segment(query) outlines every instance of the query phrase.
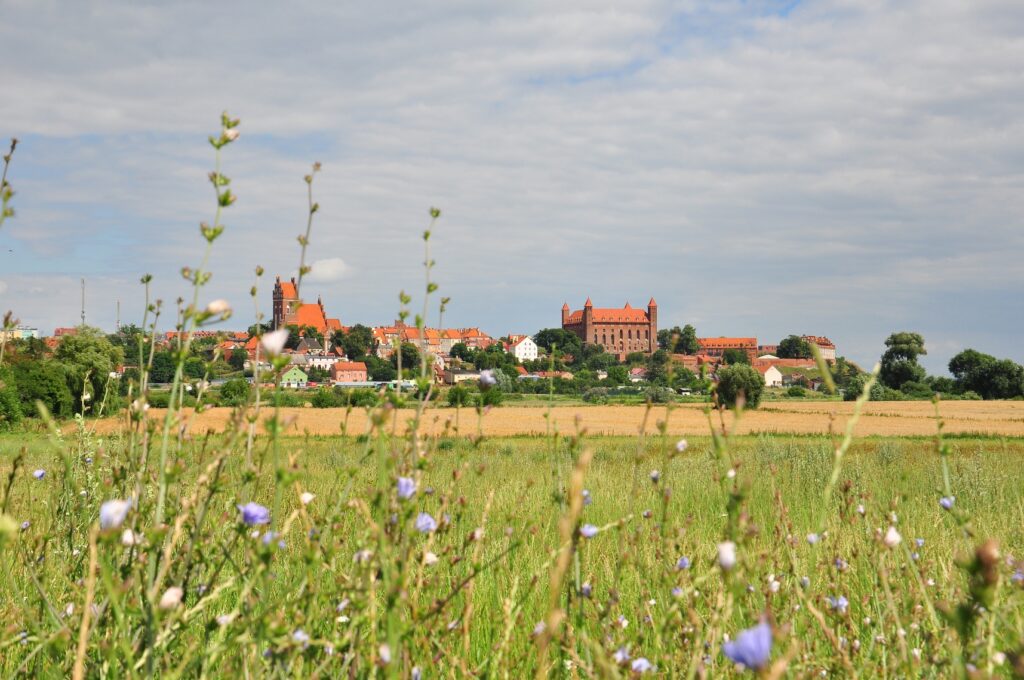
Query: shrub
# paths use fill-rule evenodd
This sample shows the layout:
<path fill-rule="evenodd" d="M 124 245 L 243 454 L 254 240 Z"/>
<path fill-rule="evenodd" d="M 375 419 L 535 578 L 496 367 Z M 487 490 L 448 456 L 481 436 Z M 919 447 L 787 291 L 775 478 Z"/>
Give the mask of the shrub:
<path fill-rule="evenodd" d="M 249 384 L 243 379 L 238 378 L 227 381 L 220 389 L 219 398 L 221 406 L 238 406 L 244 404 L 247 400 L 250 388 Z"/>
<path fill-rule="evenodd" d="M 331 408 L 343 405 L 339 394 L 330 388 L 324 387 L 320 387 L 313 395 L 310 401 L 311 405 L 315 408 Z"/>
<path fill-rule="evenodd" d="M 745 364 L 737 364 L 730 366 L 722 367 L 717 371 L 718 381 L 717 389 L 720 401 L 725 405 L 731 407 L 735 405 L 739 396 L 743 394 L 747 408 L 756 408 L 760 402 L 764 387 L 764 380 L 758 371 Z"/>
<path fill-rule="evenodd" d="M 470 392 L 466 387 L 459 385 L 455 385 L 448 389 L 446 398 L 449 406 L 456 407 L 467 406 L 470 402 Z"/>
<path fill-rule="evenodd" d="M 788 397 L 792 397 L 799 398 L 805 397 L 806 393 L 803 387 L 797 385 L 793 385 L 787 389 L 786 394 Z"/>
<path fill-rule="evenodd" d="M 653 386 L 645 390 L 643 394 L 645 401 L 658 404 L 667 403 L 674 401 L 675 393 L 670 388 L 658 386 Z"/>
<path fill-rule="evenodd" d="M 608 388 L 598 387 L 587 389 L 582 396 L 583 401 L 590 403 L 607 403 L 609 392 Z"/>

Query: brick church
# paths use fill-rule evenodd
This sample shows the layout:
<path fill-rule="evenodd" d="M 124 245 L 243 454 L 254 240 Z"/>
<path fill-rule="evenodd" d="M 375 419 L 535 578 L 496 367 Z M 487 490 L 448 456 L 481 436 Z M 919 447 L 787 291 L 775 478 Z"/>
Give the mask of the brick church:
<path fill-rule="evenodd" d="M 279 329 L 291 325 L 295 325 L 300 327 L 310 326 L 317 329 L 325 338 L 329 338 L 333 333 L 342 329 L 339 319 L 327 317 L 322 301 L 319 297 L 316 303 L 303 304 L 297 295 L 295 278 L 283 283 L 278 275 L 273 292 L 273 329 Z"/>
<path fill-rule="evenodd" d="M 621 361 L 629 353 L 640 352 L 650 354 L 657 350 L 657 304 L 652 296 L 646 310 L 634 308 L 627 302 L 623 308 L 595 308 L 588 297 L 583 308 L 572 312 L 566 303 L 562 308 L 562 328 L 575 334 L 586 344 L 595 344 L 603 346 L 605 351 L 617 355 Z"/>

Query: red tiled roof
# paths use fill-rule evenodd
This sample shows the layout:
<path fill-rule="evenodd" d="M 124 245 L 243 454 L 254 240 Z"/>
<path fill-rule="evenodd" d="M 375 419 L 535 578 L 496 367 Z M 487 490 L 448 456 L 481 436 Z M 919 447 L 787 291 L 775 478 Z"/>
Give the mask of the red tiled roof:
<path fill-rule="evenodd" d="M 720 337 L 718 338 L 698 338 L 697 341 L 702 348 L 709 349 L 718 349 L 739 348 L 739 347 L 756 349 L 757 345 L 757 339 L 750 337 L 744 338 L 732 337 L 734 338 Z"/>
<path fill-rule="evenodd" d="M 297 298 L 295 286 L 292 282 L 280 282 L 280 286 L 282 291 L 283 297 L 288 298 Z"/>
<path fill-rule="evenodd" d="M 595 308 L 587 304 L 591 309 L 591 318 L 593 322 L 602 323 L 617 322 L 640 323 L 649 323 L 649 318 L 646 310 L 633 308 L 628 303 L 622 308 Z M 583 323 L 584 310 L 575 310 L 567 319 L 567 324 L 576 324 Z"/>
<path fill-rule="evenodd" d="M 332 367 L 335 371 L 366 371 L 366 364 L 362 362 L 351 362 L 339 361 L 334 363 Z"/>

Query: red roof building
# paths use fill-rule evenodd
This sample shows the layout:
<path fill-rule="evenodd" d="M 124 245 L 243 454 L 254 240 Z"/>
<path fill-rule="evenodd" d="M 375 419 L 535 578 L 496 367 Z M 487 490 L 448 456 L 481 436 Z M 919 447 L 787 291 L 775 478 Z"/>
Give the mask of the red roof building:
<path fill-rule="evenodd" d="M 587 345 L 600 345 L 608 352 L 618 355 L 620 359 L 633 352 L 653 353 L 657 348 L 657 304 L 652 296 L 646 310 L 634 308 L 627 302 L 623 308 L 595 308 L 588 297 L 582 309 L 571 312 L 567 303 L 562 306 L 562 328 L 573 333 Z"/>

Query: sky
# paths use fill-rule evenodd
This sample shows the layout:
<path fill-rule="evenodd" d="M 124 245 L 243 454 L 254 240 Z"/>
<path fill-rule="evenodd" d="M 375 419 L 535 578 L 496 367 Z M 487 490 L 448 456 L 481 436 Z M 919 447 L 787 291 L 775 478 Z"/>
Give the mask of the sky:
<path fill-rule="evenodd" d="M 209 261 L 213 276 L 201 299 L 227 298 L 236 311 L 227 328 L 252 324 L 254 268 L 264 267 L 256 302 L 269 318 L 273 276 L 295 274 L 306 216 L 305 174 L 320 161 L 314 192 L 318 204 L 308 256 L 314 268 L 302 290 L 345 324 L 383 325 L 395 319 L 401 289 L 423 302 L 423 232 L 431 205 L 443 210 L 431 240 L 438 294 L 450 297 L 444 326 L 479 326 L 496 336 L 558 326 L 563 301 L 578 310 L 589 295 L 599 308 L 659 301 L 659 327 L 693 323 L 701 336 L 755 336 L 767 344 L 793 333 L 829 336 L 842 354 L 869 368 L 893 331 L 912 330 L 925 335 L 928 370 L 942 374 L 950 356 L 966 347 L 1024 362 L 1024 4 L 1016 0 L 762 0 L 478 3 L 464 0 L 390 3 L 298 2 L 63 2 L 0 0 L 0 136 L 20 139 L 9 174 L 17 215 L 0 227 L 0 308 L 46 334 L 80 320 L 80 278 L 86 279 L 86 322 L 113 330 L 119 300 L 121 323 L 141 322 L 145 299 L 140 276 L 153 274 L 152 297 L 165 301 L 163 327 L 171 328 L 176 298 L 192 296 L 180 268 L 200 264 L 203 248 L 198 224 L 214 219 L 214 194 L 206 178 L 215 160 L 206 136 L 218 133 L 221 110 L 241 119 L 239 140 L 223 152 L 222 167 L 239 199 L 222 217 L 226 228 Z M 436 299 L 428 323 L 437 324 Z"/>

